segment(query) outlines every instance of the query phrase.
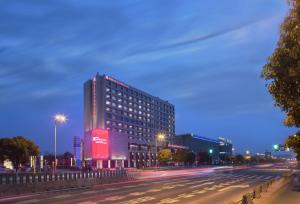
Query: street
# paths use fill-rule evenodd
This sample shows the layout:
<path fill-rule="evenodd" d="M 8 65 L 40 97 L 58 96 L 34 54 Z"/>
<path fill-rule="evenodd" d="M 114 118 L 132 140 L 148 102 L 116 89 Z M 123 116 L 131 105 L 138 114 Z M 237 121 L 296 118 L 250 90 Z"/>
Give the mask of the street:
<path fill-rule="evenodd" d="M 207 169 L 202 169 L 174 171 L 170 170 L 168 171 L 156 172 L 161 176 L 144 178 L 137 180 L 113 184 L 93 186 L 95 187 L 50 192 L 5 198 L 0 199 L 0 203 L 15 203 L 19 204 L 40 203 L 78 203 L 82 204 L 105 203 L 135 204 L 140 203 L 158 203 L 162 204 L 173 203 L 203 203 L 226 204 L 232 201 L 236 202 L 240 200 L 243 194 L 251 191 L 253 187 L 267 180 L 274 179 L 278 179 L 286 171 L 266 168 L 257 168 L 237 169 L 228 171 L 228 169 L 215 169 L 211 168 L 211 170 Z M 168 177 L 168 172 L 173 176 Z M 180 172 L 177 176 L 174 172 Z"/>

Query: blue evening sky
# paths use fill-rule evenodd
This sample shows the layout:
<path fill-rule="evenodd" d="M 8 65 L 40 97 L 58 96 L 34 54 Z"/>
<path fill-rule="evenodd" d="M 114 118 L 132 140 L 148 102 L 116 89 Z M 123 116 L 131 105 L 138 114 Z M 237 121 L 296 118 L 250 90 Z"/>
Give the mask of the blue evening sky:
<path fill-rule="evenodd" d="M 72 137 L 76 135 L 83 136 L 83 83 L 97 72 L 107 74 L 161 98 L 168 100 L 176 106 L 176 133 L 192 132 L 204 136 L 214 138 L 221 136 L 231 138 L 238 152 L 248 149 L 256 152 L 271 149 L 272 144 L 282 142 L 287 135 L 294 133 L 294 129 L 284 127 L 282 122 L 284 115 L 280 110 L 274 107 L 272 99 L 265 87 L 265 81 L 260 78 L 260 72 L 268 57 L 274 49 L 279 36 L 279 27 L 288 11 L 287 1 L 267 0 L 254 0 L 184 1 L 180 0 L 148 1 L 137 0 L 127 1 L 89 1 L 75 0 L 71 1 L 51 0 L 1 0 L 0 5 L 0 137 L 8 136 L 23 135 L 32 139 L 40 145 L 43 152 L 53 150 L 53 125 L 52 116 L 57 112 L 65 113 L 69 118 L 68 123 L 58 129 L 58 150 L 62 152 L 67 150 L 72 151 Z"/>

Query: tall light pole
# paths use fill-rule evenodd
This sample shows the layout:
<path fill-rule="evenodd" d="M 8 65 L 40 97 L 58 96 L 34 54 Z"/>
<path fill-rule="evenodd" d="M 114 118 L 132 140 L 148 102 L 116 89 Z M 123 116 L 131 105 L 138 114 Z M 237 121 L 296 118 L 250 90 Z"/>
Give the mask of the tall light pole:
<path fill-rule="evenodd" d="M 56 170 L 57 163 L 56 160 L 56 151 L 57 153 L 56 148 L 56 132 L 57 124 L 61 124 L 66 122 L 67 120 L 66 116 L 62 114 L 56 114 L 54 117 L 54 158 L 55 156 L 54 165 L 54 169 Z"/>
<path fill-rule="evenodd" d="M 160 140 L 158 141 L 163 141 L 165 139 L 165 135 L 163 133 L 159 133 L 156 137 L 155 139 L 156 145 L 156 155 L 155 160 L 156 158 L 155 162 L 156 160 L 156 168 L 158 168 L 158 158 L 157 160 L 158 154 L 157 141 Z"/>

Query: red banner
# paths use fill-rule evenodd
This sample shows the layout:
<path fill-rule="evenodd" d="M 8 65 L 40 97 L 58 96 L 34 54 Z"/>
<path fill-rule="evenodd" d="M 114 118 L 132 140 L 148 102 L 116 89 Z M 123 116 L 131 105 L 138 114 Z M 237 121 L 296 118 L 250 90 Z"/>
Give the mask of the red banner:
<path fill-rule="evenodd" d="M 92 130 L 92 158 L 95 159 L 108 159 L 109 157 L 109 144 L 108 146 L 109 140 L 109 134 L 107 130 L 99 129 L 96 129 Z"/>

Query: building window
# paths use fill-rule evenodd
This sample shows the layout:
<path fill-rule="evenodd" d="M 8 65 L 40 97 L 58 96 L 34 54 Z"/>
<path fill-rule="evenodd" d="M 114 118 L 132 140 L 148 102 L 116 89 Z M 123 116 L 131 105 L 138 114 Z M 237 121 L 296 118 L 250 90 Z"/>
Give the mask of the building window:
<path fill-rule="evenodd" d="M 106 101 L 106 105 L 110 105 L 110 101 Z"/>

